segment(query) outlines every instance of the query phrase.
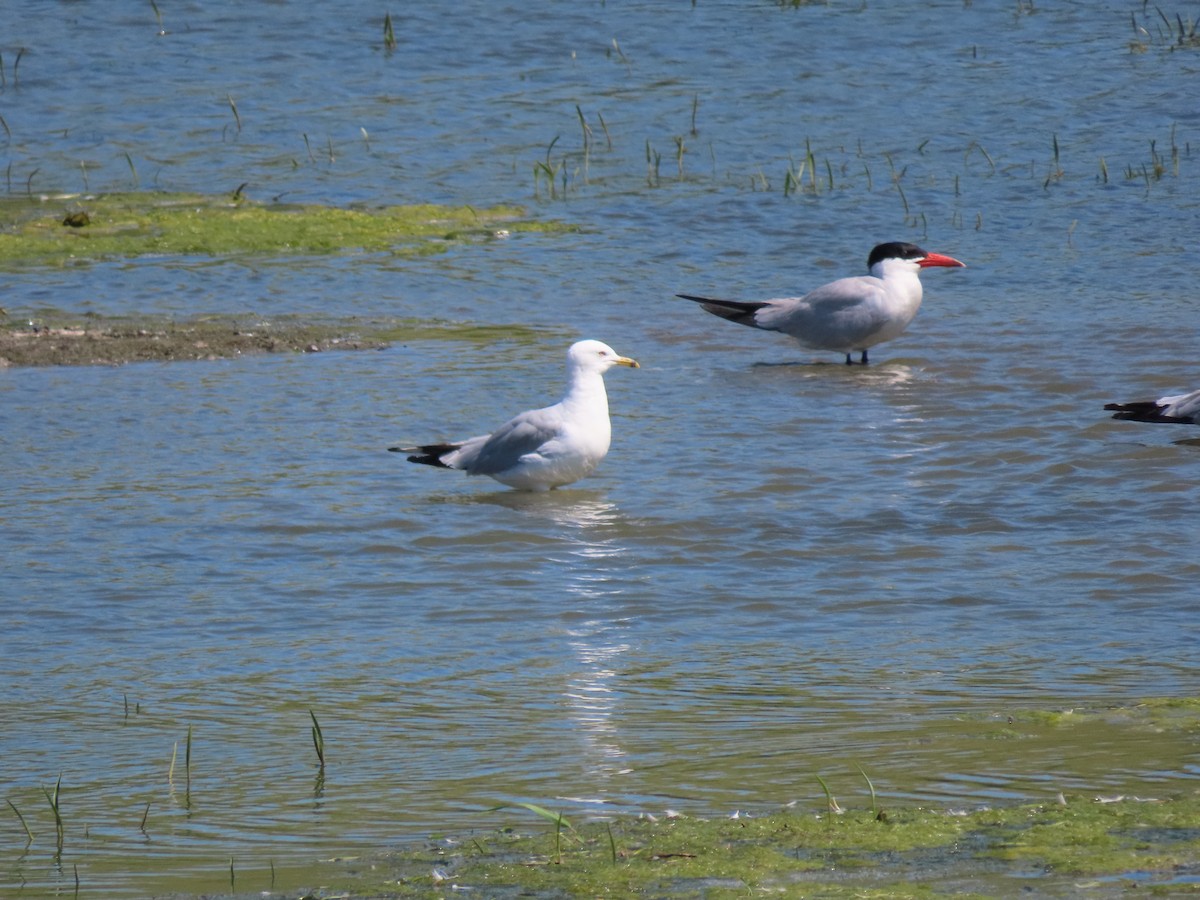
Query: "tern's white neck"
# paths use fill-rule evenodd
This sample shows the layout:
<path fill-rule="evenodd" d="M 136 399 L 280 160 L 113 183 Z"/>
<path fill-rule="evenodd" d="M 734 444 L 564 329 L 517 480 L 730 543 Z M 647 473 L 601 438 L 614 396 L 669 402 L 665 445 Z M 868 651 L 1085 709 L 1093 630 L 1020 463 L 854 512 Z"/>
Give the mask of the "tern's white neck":
<path fill-rule="evenodd" d="M 872 274 L 884 282 L 885 289 L 893 301 L 901 305 L 915 307 L 920 305 L 923 294 L 922 284 L 919 277 L 920 267 L 914 262 L 910 260 L 891 258 L 879 261 L 871 269 Z"/>

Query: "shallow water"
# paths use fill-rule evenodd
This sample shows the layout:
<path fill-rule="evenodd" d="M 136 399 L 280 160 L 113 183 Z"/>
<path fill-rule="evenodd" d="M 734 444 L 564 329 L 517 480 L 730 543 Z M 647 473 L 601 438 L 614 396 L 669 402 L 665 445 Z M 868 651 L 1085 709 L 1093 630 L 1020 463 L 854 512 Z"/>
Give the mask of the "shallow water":
<path fill-rule="evenodd" d="M 1195 388 L 1193 267 L 1199 211 L 1193 87 L 1200 49 L 1169 50 L 1138 4 L 1064 4 L 1031 14 L 927 3 L 922 16 L 851 6 L 595 4 L 532 14 L 501 5 L 393 11 L 399 47 L 388 55 L 375 16 L 287 4 L 165 6 L 162 36 L 150 10 L 108 21 L 89 6 L 44 3 L 3 26 L 5 154 L 13 192 L 164 187 L 332 202 L 518 202 L 581 233 L 515 236 L 416 260 L 350 253 L 313 259 L 152 259 L 4 273 L 4 307 L 21 316 L 48 305 L 77 311 L 425 316 L 492 327 L 491 341 L 423 340 L 376 352 L 77 370 L 6 370 L 0 379 L 5 607 L 0 632 L 0 787 L 37 833 L 30 847 L 14 816 L 0 828 L 0 891 L 74 889 L 116 895 L 229 889 L 231 859 L 239 891 L 304 883 L 312 861 L 503 820 L 479 810 L 508 799 L 579 811 L 731 810 L 824 801 L 811 774 L 821 772 L 844 802 L 863 791 L 859 765 L 887 798 L 965 804 L 1194 787 L 1200 760 L 1185 739 L 1100 726 L 1058 731 L 1026 723 L 1025 710 L 1109 707 L 1153 695 L 1195 695 L 1200 604 L 1193 429 L 1111 422 L 1102 404 Z M 561 390 L 563 350 L 577 336 L 601 337 L 644 367 L 609 373 L 615 447 L 597 475 L 572 489 L 532 498 L 453 473 L 409 466 L 383 449 L 401 440 L 471 435 Z M 926 303 L 910 330 L 861 368 L 722 322 L 671 296 L 678 291 L 776 297 L 861 269 L 872 243 L 905 238 L 965 260 L 968 269 L 926 273 Z M 44 795 L 61 773 L 65 840 L 59 857 Z M 785 173 L 805 164 L 809 144 L 818 185 L 784 196 Z M 309 710 L 325 733 L 327 771 L 318 779 Z M 553 139 L 554 192 L 533 170 Z M 1131 13 L 1149 29 L 1134 53 Z M 593 130 L 586 159 L 576 105 Z M 182 757 L 192 728 L 191 789 Z"/>

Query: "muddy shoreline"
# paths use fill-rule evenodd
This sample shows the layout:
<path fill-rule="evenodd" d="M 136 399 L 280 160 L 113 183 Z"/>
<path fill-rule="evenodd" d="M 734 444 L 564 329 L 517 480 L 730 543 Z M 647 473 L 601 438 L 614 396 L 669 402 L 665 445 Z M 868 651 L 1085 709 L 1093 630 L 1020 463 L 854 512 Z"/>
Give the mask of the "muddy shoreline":
<path fill-rule="evenodd" d="M 157 320 L 151 318 L 108 320 L 96 317 L 70 321 L 34 319 L 0 327 L 0 368 L 27 366 L 115 366 L 133 362 L 230 359 L 252 354 L 377 349 L 386 348 L 389 342 L 346 323 L 321 324 L 294 320 L 255 323 L 222 317 L 179 321 Z"/>
<path fill-rule="evenodd" d="M 315 205 L 263 204 L 243 196 L 239 191 L 232 196 L 145 192 L 102 194 L 65 194 L 0 200 L 0 267 L 58 266 L 83 260 L 125 259 L 167 254 L 200 257 L 322 255 L 359 251 L 403 258 L 441 253 L 453 246 L 504 239 L 517 232 L 550 233 L 572 231 L 572 226 L 526 219 L 517 207 L 472 208 L 424 204 L 348 209 Z M 319 317 L 207 315 L 176 319 L 139 313 L 116 317 L 51 309 L 10 309 L 0 311 L 0 367 L 79 365 L 113 366 L 132 362 L 229 359 L 251 354 L 379 349 L 410 336 L 461 334 L 461 324 L 406 320 L 323 319 Z"/>

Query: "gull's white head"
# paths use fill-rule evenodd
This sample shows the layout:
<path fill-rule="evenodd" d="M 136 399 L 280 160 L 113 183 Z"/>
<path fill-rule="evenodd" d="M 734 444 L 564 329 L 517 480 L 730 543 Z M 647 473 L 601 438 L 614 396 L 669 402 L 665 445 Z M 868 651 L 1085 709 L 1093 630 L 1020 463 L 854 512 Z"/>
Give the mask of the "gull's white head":
<path fill-rule="evenodd" d="M 605 343 L 595 340 L 585 340 L 574 343 L 568 350 L 568 368 L 596 371 L 602 374 L 617 365 L 639 368 L 639 364 L 636 360 L 622 356 Z"/>

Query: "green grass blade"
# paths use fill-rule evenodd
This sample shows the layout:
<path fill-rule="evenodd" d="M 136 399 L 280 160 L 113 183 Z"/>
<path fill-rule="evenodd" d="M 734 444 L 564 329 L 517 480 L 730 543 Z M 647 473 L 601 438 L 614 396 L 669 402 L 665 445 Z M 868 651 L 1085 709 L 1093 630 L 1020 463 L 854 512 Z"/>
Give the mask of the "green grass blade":
<path fill-rule="evenodd" d="M 824 791 L 826 798 L 828 807 L 830 812 L 836 814 L 842 813 L 842 810 L 831 793 L 828 786 L 822 777 L 818 774 L 815 774 L 816 779 L 820 784 Z"/>
<path fill-rule="evenodd" d="M 860 765 L 858 770 L 866 782 L 870 792 L 871 798 L 871 809 L 873 814 L 878 815 L 876 792 L 872 782 Z"/>
<path fill-rule="evenodd" d="M 523 802 L 513 802 L 509 803 L 502 803 L 485 811 L 490 812 L 506 808 L 522 808 L 534 813 L 561 828 L 563 825 L 573 832 L 574 828 L 566 818 L 560 813 L 553 812 L 535 804 Z"/>
<path fill-rule="evenodd" d="M 43 786 L 42 790 L 52 810 L 54 816 L 56 829 L 56 845 L 60 855 L 63 848 L 65 829 L 61 814 L 60 805 L 61 773 L 52 792 Z"/>
<path fill-rule="evenodd" d="M 28 843 L 33 843 L 34 835 L 27 824 L 25 819 L 19 810 L 11 800 L 6 800 L 9 806 L 17 817 L 21 824 L 27 836 Z"/>
<path fill-rule="evenodd" d="M 312 722 L 312 727 L 311 731 L 314 748 L 318 758 L 320 768 L 324 769 L 325 763 L 324 746 L 324 740 L 322 730 L 313 710 L 310 707 L 309 711 Z"/>

